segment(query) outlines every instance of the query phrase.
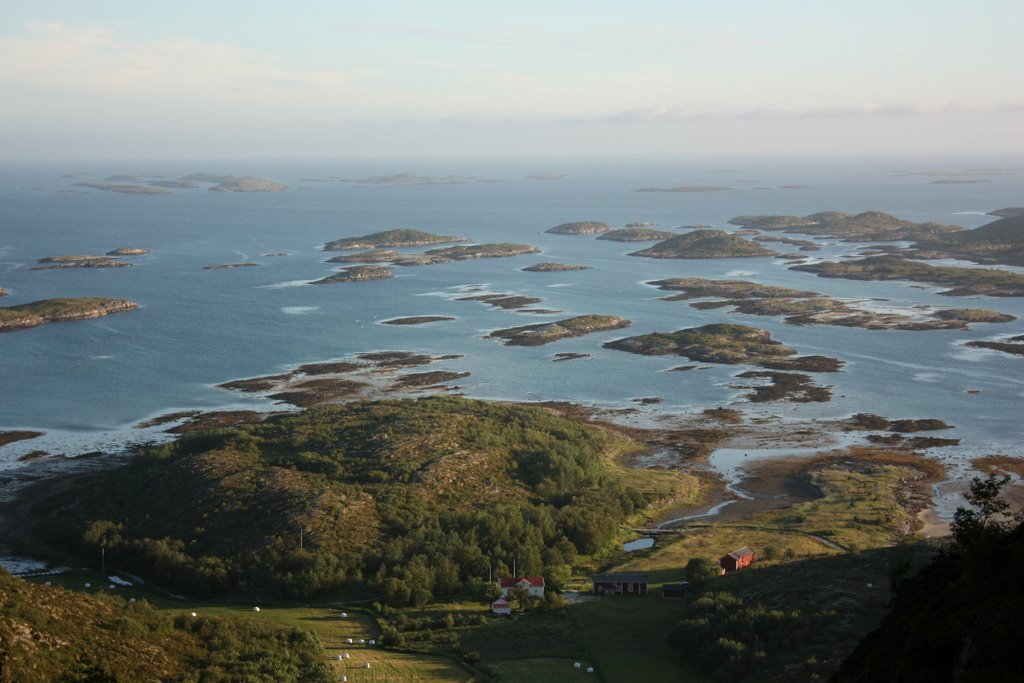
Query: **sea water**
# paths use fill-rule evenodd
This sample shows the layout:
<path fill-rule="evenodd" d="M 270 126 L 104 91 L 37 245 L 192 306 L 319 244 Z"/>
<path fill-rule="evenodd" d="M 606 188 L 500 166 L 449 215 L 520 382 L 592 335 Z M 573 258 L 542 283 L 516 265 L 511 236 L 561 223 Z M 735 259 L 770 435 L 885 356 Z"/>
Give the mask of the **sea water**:
<path fill-rule="evenodd" d="M 0 447 L 0 468 L 17 466 L 17 458 L 35 449 L 71 455 L 155 437 L 131 427 L 146 418 L 183 409 L 270 408 L 268 400 L 215 387 L 226 380 L 277 373 L 298 365 L 384 349 L 463 355 L 436 366 L 473 373 L 456 384 L 468 396 L 525 401 L 561 400 L 608 407 L 635 406 L 634 398 L 660 396 L 664 402 L 643 410 L 675 412 L 729 404 L 743 395 L 733 378 L 744 366 L 714 365 L 698 371 L 670 372 L 686 358 L 640 356 L 602 348 L 602 343 L 619 337 L 727 321 L 762 327 L 802 354 L 832 355 L 847 362 L 843 372 L 815 376 L 835 388 L 831 403 L 758 405 L 758 409 L 793 418 L 836 417 L 867 411 L 893 418 L 940 418 L 957 427 L 940 435 L 963 439 L 962 447 L 932 452 L 953 463 L 984 453 L 1021 454 L 1023 378 L 1020 357 L 964 347 L 962 342 L 1024 332 L 1022 323 L 976 325 L 969 331 L 875 331 L 827 326 L 792 326 L 777 318 L 736 314 L 727 309 L 697 310 L 682 302 L 663 302 L 649 280 L 678 276 L 745 279 L 909 310 L 915 305 L 988 308 L 1024 317 L 1022 298 L 942 297 L 939 289 L 902 282 L 857 282 L 792 271 L 779 259 L 655 260 L 627 255 L 648 245 L 544 233 L 557 223 L 595 219 L 617 227 L 644 220 L 665 228 L 702 223 L 729 230 L 728 219 L 743 214 L 806 214 L 827 210 L 882 210 L 906 219 L 980 226 L 994 219 L 984 212 L 1021 203 L 1024 173 L 1011 171 L 975 184 L 931 184 L 932 177 L 897 174 L 914 166 L 909 162 L 811 163 L 705 162 L 636 159 L 631 161 L 385 162 L 81 163 L 0 166 L 0 286 L 10 290 L 0 305 L 9 306 L 54 297 L 100 296 L 135 300 L 139 311 L 0 334 L 0 429 L 35 429 L 47 436 Z M 520 242 L 540 246 L 542 254 L 394 269 L 394 279 L 320 286 L 305 284 L 332 273 L 323 242 L 394 228 L 411 228 L 487 242 Z M 168 195 L 127 196 L 76 185 L 124 172 L 180 175 L 198 171 L 263 177 L 290 185 L 286 192 L 237 194 L 183 189 Z M 591 313 L 617 315 L 633 321 L 629 329 L 594 334 L 538 347 L 507 347 L 485 337 L 491 330 Z M 31 271 L 36 258 L 67 254 L 101 254 L 117 247 L 142 247 L 152 253 L 129 258 L 132 268 Z M 539 296 L 554 315 L 527 315 L 457 298 L 483 292 Z M 464 182 L 402 186 L 358 183 L 352 179 L 399 172 L 475 177 Z M 805 254 L 814 260 L 853 257 L 867 245 L 818 239 L 824 249 Z M 733 190 L 695 193 L 635 192 L 640 186 L 723 185 Z M 542 260 L 593 266 L 587 271 L 528 273 L 520 269 Z M 386 326 L 380 321 L 411 315 L 445 315 L 455 321 L 409 326 Z M 204 271 L 206 265 L 249 261 L 261 267 Z M 552 353 L 588 353 L 592 358 L 552 363 Z M 559 180 L 533 180 L 528 173 L 566 172 Z"/>

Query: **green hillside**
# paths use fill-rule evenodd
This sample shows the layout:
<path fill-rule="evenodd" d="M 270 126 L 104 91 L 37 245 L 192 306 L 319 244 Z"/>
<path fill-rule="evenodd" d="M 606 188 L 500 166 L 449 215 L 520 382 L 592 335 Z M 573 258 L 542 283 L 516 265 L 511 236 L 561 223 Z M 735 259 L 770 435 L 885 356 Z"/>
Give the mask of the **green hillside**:
<path fill-rule="evenodd" d="M 636 443 L 603 429 L 563 419 L 541 409 L 446 397 L 417 400 L 360 402 L 274 417 L 266 422 L 193 435 L 143 453 L 124 467 L 76 479 L 34 508 L 39 537 L 92 559 L 105 547 L 107 566 L 146 575 L 160 584 L 191 595 L 267 591 L 291 598 L 338 590 L 374 592 L 394 604 L 422 604 L 435 595 L 480 590 L 490 568 L 516 563 L 521 572 L 567 577 L 574 562 L 611 544 L 625 518 L 656 500 L 680 494 L 682 474 L 628 470 L 617 463 L 617 456 L 638 447 Z"/>
<path fill-rule="evenodd" d="M 0 569 L 0 681 L 46 681 L 100 683 L 133 683 L 137 681 L 262 681 L 314 683 L 336 680 L 324 662 L 322 645 L 314 635 L 300 630 L 239 618 L 170 616 L 142 602 L 130 603 L 115 597 L 77 593 L 20 580 Z"/>
<path fill-rule="evenodd" d="M 915 246 L 925 249 L 936 249 L 948 252 L 953 255 L 982 263 L 996 263 L 1020 266 L 1024 265 L 1024 214 L 1001 219 L 975 229 L 939 236 L 921 241 Z"/>

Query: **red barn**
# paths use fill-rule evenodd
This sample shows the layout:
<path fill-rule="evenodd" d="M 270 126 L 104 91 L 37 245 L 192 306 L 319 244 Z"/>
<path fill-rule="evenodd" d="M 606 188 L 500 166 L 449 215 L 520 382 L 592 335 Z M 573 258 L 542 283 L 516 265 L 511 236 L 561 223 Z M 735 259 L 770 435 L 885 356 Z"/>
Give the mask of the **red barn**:
<path fill-rule="evenodd" d="M 633 595 L 646 595 L 648 591 L 648 575 L 644 573 L 606 573 L 602 574 L 595 574 L 592 578 L 592 594 L 597 595 L 612 595 L 616 594 Z"/>
<path fill-rule="evenodd" d="M 749 566 L 754 562 L 755 558 L 754 552 L 748 547 L 744 547 L 727 554 L 720 558 L 720 566 L 724 572 L 736 571 Z"/>

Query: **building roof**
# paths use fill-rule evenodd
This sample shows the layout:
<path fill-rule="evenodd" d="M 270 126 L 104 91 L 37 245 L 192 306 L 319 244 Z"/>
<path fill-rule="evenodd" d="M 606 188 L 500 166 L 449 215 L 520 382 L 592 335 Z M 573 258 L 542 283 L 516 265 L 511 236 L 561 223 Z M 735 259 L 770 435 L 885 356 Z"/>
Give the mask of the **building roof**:
<path fill-rule="evenodd" d="M 731 552 L 727 554 L 727 556 L 737 560 L 743 557 L 749 556 L 753 556 L 754 554 L 753 550 L 745 546 L 737 550 Z"/>
<path fill-rule="evenodd" d="M 627 583 L 648 583 L 648 573 L 627 572 L 625 573 L 605 573 L 593 575 L 592 580 L 596 582 Z"/>
<path fill-rule="evenodd" d="M 545 587 L 545 582 L 544 577 L 540 576 L 523 576 L 525 577 L 499 579 L 499 583 L 502 588 L 511 588 L 516 586 L 523 582 L 525 582 L 532 587 Z"/>
<path fill-rule="evenodd" d="M 503 597 L 499 597 L 498 599 L 494 600 L 491 604 L 492 607 L 497 606 L 499 607 L 504 606 L 510 606 L 511 603 Z"/>

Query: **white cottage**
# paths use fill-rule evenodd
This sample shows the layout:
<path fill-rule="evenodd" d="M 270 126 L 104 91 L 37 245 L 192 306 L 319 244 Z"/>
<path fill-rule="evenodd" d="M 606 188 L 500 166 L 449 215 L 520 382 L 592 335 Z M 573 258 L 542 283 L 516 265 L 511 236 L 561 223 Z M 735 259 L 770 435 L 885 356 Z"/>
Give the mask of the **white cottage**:
<path fill-rule="evenodd" d="M 508 597 L 517 587 L 525 590 L 529 595 L 537 597 L 544 597 L 545 587 L 545 581 L 544 577 L 538 576 L 526 576 L 518 578 L 499 579 L 502 597 Z"/>

